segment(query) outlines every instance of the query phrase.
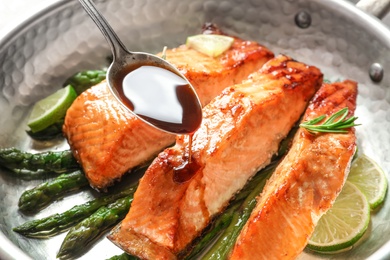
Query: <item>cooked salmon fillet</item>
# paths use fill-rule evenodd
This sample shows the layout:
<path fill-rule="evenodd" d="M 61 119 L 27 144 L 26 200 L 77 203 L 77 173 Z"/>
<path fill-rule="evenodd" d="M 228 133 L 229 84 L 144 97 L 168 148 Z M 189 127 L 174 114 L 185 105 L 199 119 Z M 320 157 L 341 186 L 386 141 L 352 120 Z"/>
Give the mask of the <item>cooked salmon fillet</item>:
<path fill-rule="evenodd" d="M 91 186 L 97 189 L 102 190 L 111 185 L 128 171 L 150 160 L 166 147 L 174 143 L 175 139 L 174 135 L 161 132 L 139 120 L 132 114 L 121 107 L 108 88 L 106 82 L 102 82 L 81 94 L 67 111 L 63 131 L 73 152 L 75 157 L 80 163 Z M 210 57 L 189 48 L 184 45 L 174 49 L 167 50 L 166 55 L 167 60 L 176 66 L 188 79 L 196 90 L 203 106 L 208 103 L 225 88 L 233 84 L 238 83 L 247 78 L 249 74 L 258 69 L 267 61 L 273 57 L 273 52 L 255 42 L 235 38 L 232 47 L 223 54 L 215 58 Z M 213 28 L 208 28 L 207 33 L 213 32 Z"/>
<path fill-rule="evenodd" d="M 188 159 L 188 138 L 181 136 L 177 138 L 176 144 L 160 153 L 147 170 L 141 179 L 129 212 L 125 219 L 109 234 L 109 239 L 127 252 L 143 259 L 174 259 L 183 255 L 194 240 L 210 222 L 212 218 L 221 212 L 228 204 L 230 200 L 258 170 L 270 163 L 271 158 L 277 151 L 279 143 L 288 133 L 292 127 L 299 119 L 310 99 L 322 83 L 322 74 L 318 69 L 295 61 L 286 56 L 279 56 L 266 63 L 260 71 L 253 74 L 241 84 L 226 88 L 223 92 L 203 109 L 203 119 L 201 127 L 194 133 L 191 152 L 192 156 L 187 171 L 177 171 L 175 167 L 185 164 Z"/>
<path fill-rule="evenodd" d="M 294 259 L 302 252 L 310 237 L 318 220 L 331 206 L 342 189 L 349 171 L 350 164 L 356 148 L 356 140 L 354 129 L 350 128 L 346 134 L 327 133 L 314 135 L 301 128 L 294 137 L 292 147 L 286 156 L 276 169 L 259 197 L 255 208 L 237 240 L 234 248 L 229 259 L 278 259 Z M 312 100 L 303 118 L 306 121 L 322 115 L 328 116 L 345 107 L 349 107 L 349 117 L 353 114 L 356 106 L 357 84 L 351 80 L 343 82 L 323 85 Z"/>

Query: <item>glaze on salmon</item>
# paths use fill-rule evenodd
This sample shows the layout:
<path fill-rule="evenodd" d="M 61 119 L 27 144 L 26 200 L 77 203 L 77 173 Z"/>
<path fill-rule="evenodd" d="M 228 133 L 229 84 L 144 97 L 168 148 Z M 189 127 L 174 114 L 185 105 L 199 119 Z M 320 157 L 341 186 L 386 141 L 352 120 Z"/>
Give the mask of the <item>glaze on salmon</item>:
<path fill-rule="evenodd" d="M 350 164 L 356 148 L 356 139 L 354 129 L 350 128 L 346 134 L 327 133 L 314 135 L 301 128 L 295 135 L 291 149 L 276 169 L 259 197 L 255 208 L 237 240 L 236 244 L 229 259 L 278 259 L 294 259 L 302 252 L 310 237 L 318 220 L 332 205 L 342 188 L 349 172 Z M 304 122 L 322 115 L 329 116 L 345 107 L 349 108 L 349 116 L 353 115 L 356 106 L 357 84 L 351 80 L 343 82 L 323 85 L 312 100 L 303 118 Z"/>
<path fill-rule="evenodd" d="M 76 159 L 79 161 L 91 186 L 97 189 L 102 190 L 111 185 L 128 171 L 150 160 L 166 147 L 174 143 L 175 139 L 174 135 L 161 132 L 139 120 L 120 105 L 111 93 L 105 81 L 81 94 L 74 102 L 67 112 L 63 129 L 65 135 Z M 197 92 L 202 104 L 207 104 L 225 88 L 233 84 L 238 83 L 247 78 L 250 73 L 257 70 L 267 61 L 273 57 L 273 53 L 266 48 L 253 41 L 245 41 L 236 37 L 231 48 L 221 55 L 215 58 L 210 57 L 189 48 L 184 45 L 174 49 L 166 51 L 166 59 L 178 68 L 189 80 Z M 221 33 L 214 28 L 208 27 L 207 32 Z"/>
<path fill-rule="evenodd" d="M 308 102 L 322 83 L 322 74 L 318 69 L 295 61 L 285 56 L 279 56 L 266 63 L 260 71 L 253 74 L 241 84 L 226 88 L 223 92 L 203 109 L 203 119 L 201 127 L 193 134 L 191 165 L 184 179 L 174 168 L 179 167 L 188 160 L 188 137 L 179 136 L 176 145 L 161 152 L 146 171 L 135 194 L 131 209 L 125 219 L 109 235 L 110 240 L 127 252 L 143 259 L 175 259 L 185 255 L 193 240 L 198 236 L 214 217 L 224 209 L 232 198 L 258 170 L 266 166 L 278 149 L 279 142 L 285 137 L 304 111 Z"/>

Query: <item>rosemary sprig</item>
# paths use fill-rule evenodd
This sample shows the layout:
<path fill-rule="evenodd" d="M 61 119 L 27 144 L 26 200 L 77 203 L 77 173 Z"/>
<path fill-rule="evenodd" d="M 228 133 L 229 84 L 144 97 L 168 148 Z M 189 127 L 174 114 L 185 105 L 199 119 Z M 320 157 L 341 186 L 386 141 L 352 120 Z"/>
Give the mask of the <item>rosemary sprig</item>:
<path fill-rule="evenodd" d="M 347 119 L 346 118 L 350 109 L 346 107 L 331 115 L 324 123 L 317 124 L 324 120 L 326 116 L 322 115 L 318 117 L 300 124 L 300 127 L 304 128 L 310 132 L 315 134 L 320 132 L 335 133 L 347 133 L 347 129 L 356 126 L 361 125 L 353 123 L 358 118 L 354 116 Z"/>

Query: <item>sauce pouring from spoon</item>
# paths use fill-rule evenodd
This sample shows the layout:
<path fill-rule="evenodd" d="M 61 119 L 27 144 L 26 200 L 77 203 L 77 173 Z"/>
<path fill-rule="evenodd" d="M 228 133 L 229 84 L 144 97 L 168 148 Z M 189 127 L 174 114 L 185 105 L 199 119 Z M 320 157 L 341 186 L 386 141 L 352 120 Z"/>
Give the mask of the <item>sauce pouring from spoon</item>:
<path fill-rule="evenodd" d="M 197 163 L 191 160 L 192 156 L 192 139 L 193 133 L 200 127 L 202 120 L 202 108 L 198 97 L 193 87 L 183 75 L 172 65 L 160 57 L 151 54 L 139 52 L 129 52 L 119 38 L 105 19 L 99 12 L 91 0 L 79 0 L 85 10 L 99 28 L 110 45 L 113 56 L 113 62 L 108 68 L 106 77 L 108 85 L 113 94 L 121 104 L 143 121 L 154 127 L 166 132 L 176 134 L 183 134 L 188 135 L 189 139 L 187 150 L 188 154 L 184 150 L 183 160 L 183 164 L 173 169 L 174 179 L 175 182 L 184 182 L 189 180 L 198 167 Z"/>
<path fill-rule="evenodd" d="M 99 12 L 94 4 L 91 0 L 78 0 L 85 10 L 101 31 L 110 45 L 113 56 L 113 61 L 107 71 L 107 83 L 114 96 L 132 113 L 145 122 L 165 132 L 176 134 L 189 134 L 191 139 L 192 135 L 200 126 L 202 119 L 202 108 L 198 97 L 193 87 L 188 81 L 173 65 L 161 58 L 151 54 L 140 52 L 129 52 L 125 46 L 103 16 Z"/>

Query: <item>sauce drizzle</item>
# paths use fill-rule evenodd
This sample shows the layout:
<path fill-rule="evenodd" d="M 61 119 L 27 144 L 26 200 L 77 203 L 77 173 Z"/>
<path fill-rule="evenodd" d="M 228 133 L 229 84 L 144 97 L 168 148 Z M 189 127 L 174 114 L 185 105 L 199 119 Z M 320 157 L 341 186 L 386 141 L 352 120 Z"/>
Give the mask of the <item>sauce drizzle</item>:
<path fill-rule="evenodd" d="M 167 69 L 153 65 L 147 64 L 126 67 L 123 71 L 118 72 L 117 76 L 112 83 L 113 88 L 122 104 L 144 121 L 158 128 L 171 133 L 180 134 L 185 134 L 189 136 L 188 151 L 188 156 L 184 148 L 183 162 L 180 166 L 173 168 L 173 180 L 178 183 L 189 181 L 200 167 L 192 157 L 192 143 L 193 133 L 197 130 L 201 123 L 202 119 L 202 111 L 200 103 L 195 92 L 186 79 Z"/>
<path fill-rule="evenodd" d="M 173 168 L 173 178 L 174 182 L 179 183 L 183 183 L 189 181 L 199 169 L 200 165 L 196 162 L 196 160 L 192 158 L 192 144 L 193 134 L 189 134 L 189 142 L 187 147 L 188 149 L 188 154 L 184 151 L 183 159 L 183 163 L 179 166 Z"/>

